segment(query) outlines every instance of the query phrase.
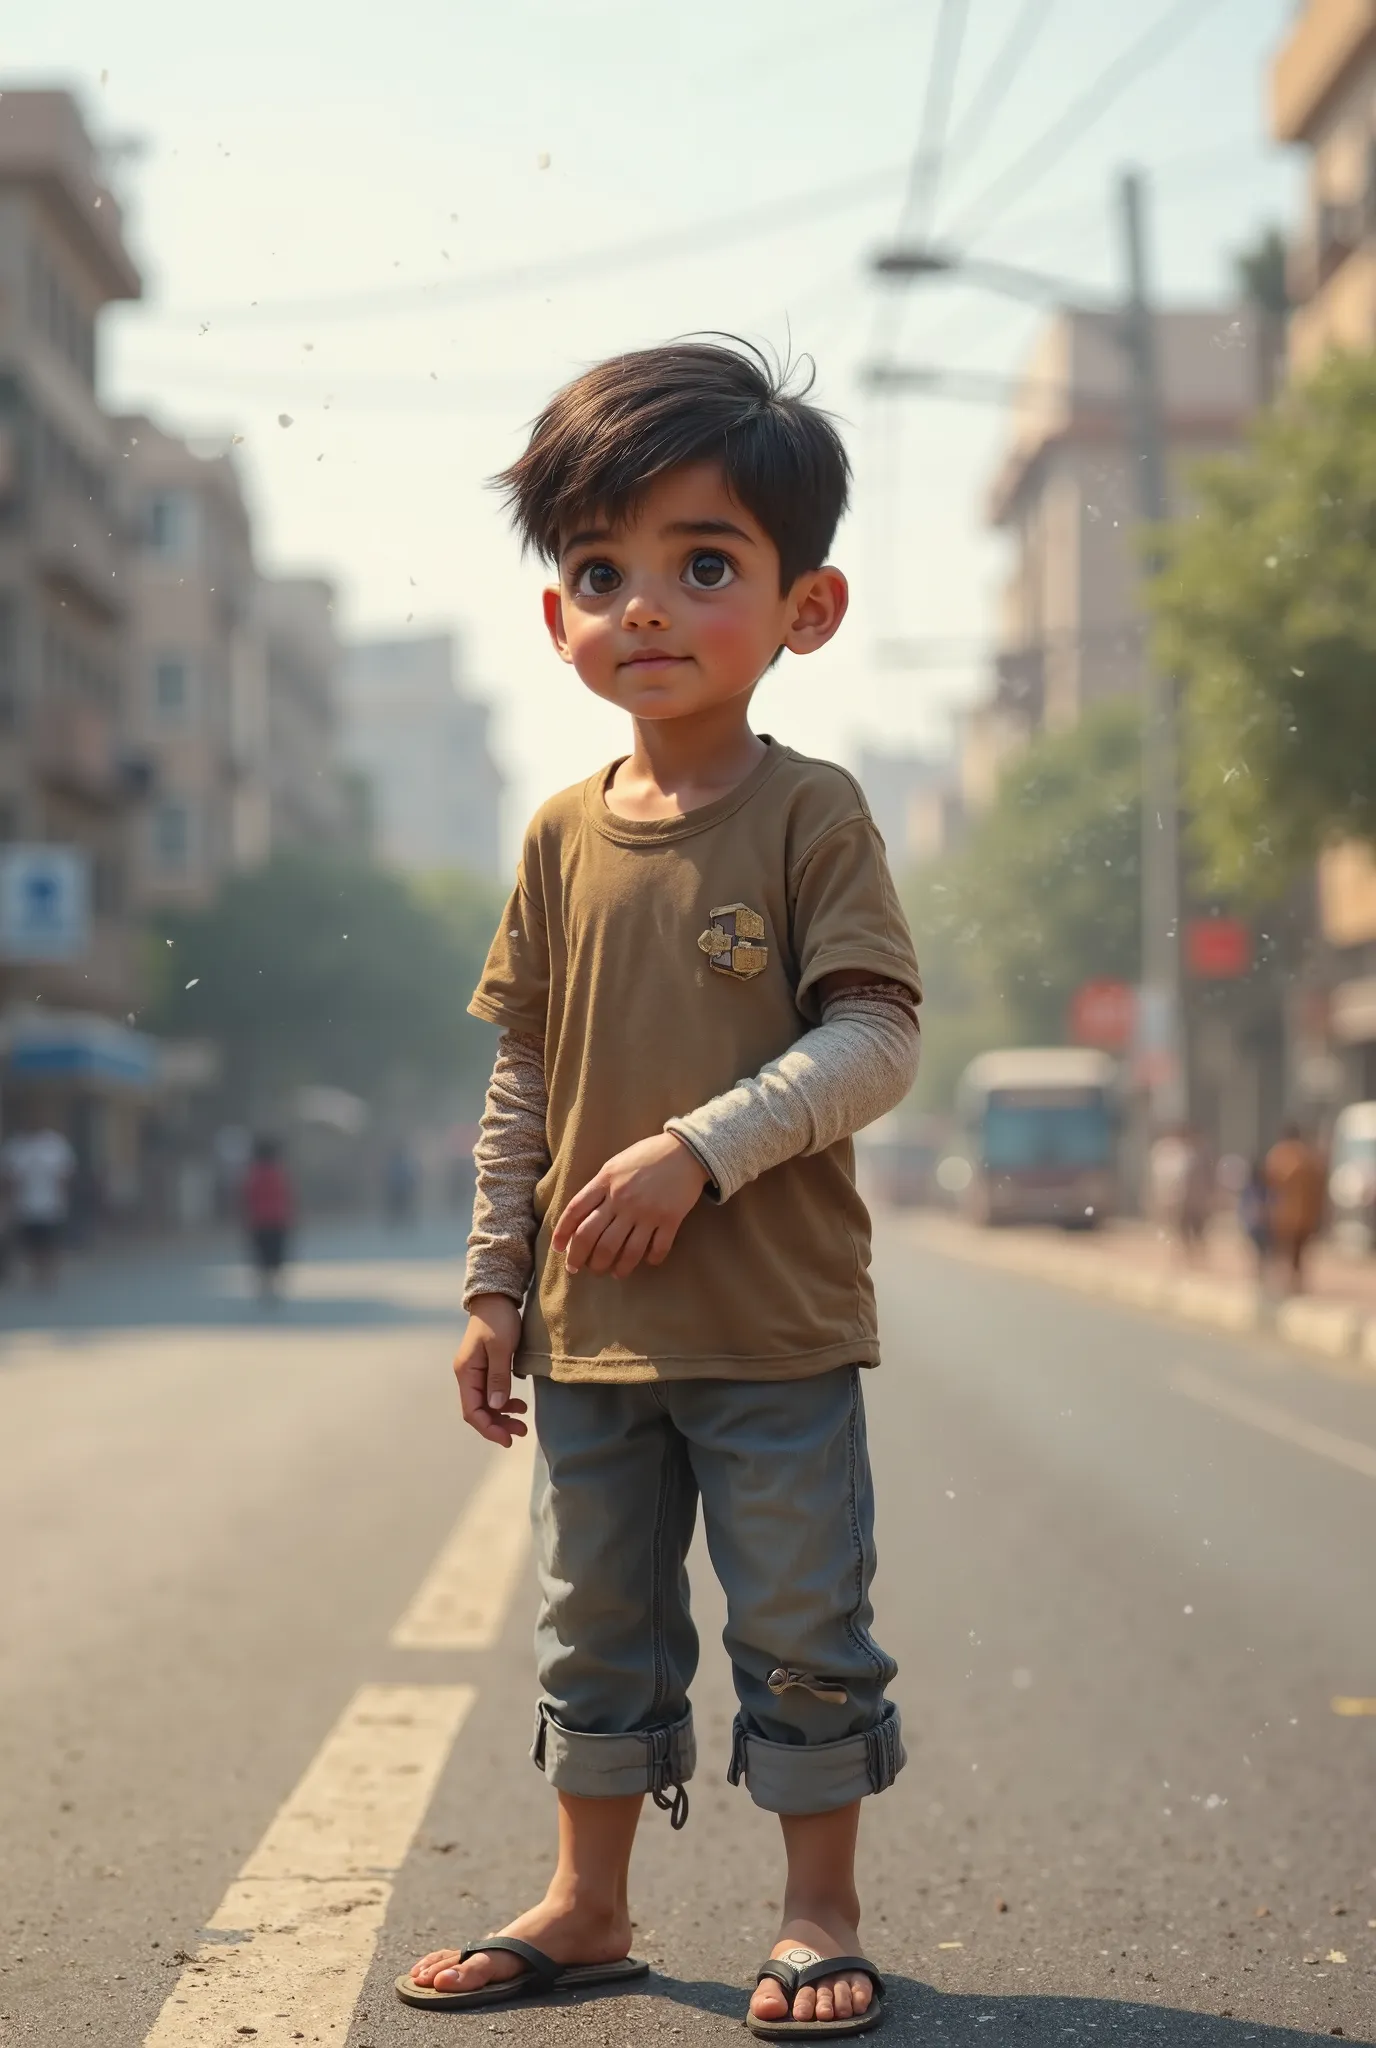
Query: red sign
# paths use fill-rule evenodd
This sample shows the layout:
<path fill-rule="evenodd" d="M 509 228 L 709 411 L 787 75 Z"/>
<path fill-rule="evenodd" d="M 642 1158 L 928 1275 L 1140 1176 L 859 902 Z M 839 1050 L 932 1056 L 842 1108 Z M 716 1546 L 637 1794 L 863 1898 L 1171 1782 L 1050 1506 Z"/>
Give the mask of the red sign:
<path fill-rule="evenodd" d="M 1070 1007 L 1070 1035 L 1076 1044 L 1112 1052 L 1124 1052 L 1133 1042 L 1136 1018 L 1136 991 L 1130 984 L 1114 980 L 1097 980 L 1083 984 L 1072 997 Z"/>
<path fill-rule="evenodd" d="M 1185 930 L 1187 967 L 1190 974 L 1202 979 L 1234 979 L 1245 975 L 1252 966 L 1252 943 L 1249 927 L 1238 918 L 1219 916 L 1189 920 Z"/>

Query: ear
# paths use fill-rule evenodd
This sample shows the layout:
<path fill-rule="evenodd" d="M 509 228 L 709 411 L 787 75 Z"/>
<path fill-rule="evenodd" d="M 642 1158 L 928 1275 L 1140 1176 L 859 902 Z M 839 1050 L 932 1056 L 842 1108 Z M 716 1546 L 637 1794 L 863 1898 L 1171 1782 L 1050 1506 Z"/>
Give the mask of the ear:
<path fill-rule="evenodd" d="M 558 586 L 549 586 L 542 592 L 543 617 L 552 643 L 561 660 L 571 664 L 572 656 L 564 628 L 562 608 L 562 593 Z"/>
<path fill-rule="evenodd" d="M 789 596 L 792 618 L 783 643 L 794 654 L 810 654 L 823 646 L 835 635 L 845 616 L 849 602 L 848 583 L 843 573 L 832 565 L 825 566 L 800 576 Z"/>

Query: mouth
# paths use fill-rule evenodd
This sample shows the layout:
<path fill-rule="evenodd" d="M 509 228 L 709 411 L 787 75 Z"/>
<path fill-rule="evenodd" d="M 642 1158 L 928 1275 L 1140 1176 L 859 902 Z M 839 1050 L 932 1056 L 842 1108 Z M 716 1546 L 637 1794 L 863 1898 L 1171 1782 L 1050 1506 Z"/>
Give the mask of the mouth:
<path fill-rule="evenodd" d="M 624 669 L 636 669 L 642 671 L 663 670 L 680 665 L 691 658 L 657 651 L 653 652 L 647 651 L 630 656 L 619 665 Z"/>

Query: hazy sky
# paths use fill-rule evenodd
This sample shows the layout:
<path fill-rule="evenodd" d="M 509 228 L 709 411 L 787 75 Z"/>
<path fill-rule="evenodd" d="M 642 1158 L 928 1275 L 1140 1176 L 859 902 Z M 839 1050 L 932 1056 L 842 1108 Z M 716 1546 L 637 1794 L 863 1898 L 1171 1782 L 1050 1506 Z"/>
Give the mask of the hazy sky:
<path fill-rule="evenodd" d="M 867 396 L 857 375 L 885 328 L 864 264 L 897 220 L 931 55 L 938 0 L 510 0 L 252 0 L 192 13 L 168 0 L 50 0 L 10 14 L 3 51 L 5 83 L 69 83 L 101 135 L 145 145 L 120 178 L 147 299 L 108 318 L 103 384 L 111 405 L 144 407 L 181 431 L 237 431 L 265 567 L 321 569 L 338 579 L 345 631 L 459 628 L 471 685 L 495 704 L 513 836 L 537 799 L 619 749 L 620 726 L 547 651 L 538 615 L 539 570 L 521 564 L 485 478 L 511 456 L 543 396 L 590 359 L 692 329 L 726 329 L 816 356 L 821 399 L 844 418 L 856 468 L 856 502 L 835 549 L 856 590 L 851 616 L 833 648 L 804 662 L 786 658 L 762 689 L 758 722 L 808 749 L 852 760 L 863 740 L 939 741 L 949 707 L 976 691 L 1003 555 L 980 510 L 1002 430 L 995 408 Z M 1169 0 L 971 0 L 955 98 L 953 151 L 936 200 L 937 234 L 1104 288 L 1118 280 L 1110 201 L 1115 170 L 1130 162 L 1153 172 L 1155 268 L 1163 299 L 1202 303 L 1229 291 L 1231 255 L 1266 223 L 1294 219 L 1299 166 L 1265 140 L 1265 63 L 1292 11 L 1291 0 L 1190 0 L 1194 26 L 1052 166 L 1018 168 L 1024 151 L 1167 11 Z M 929 285 L 905 296 L 898 342 L 905 359 L 996 370 L 1017 364 L 1037 316 L 986 294 Z M 948 670 L 895 673 L 876 662 L 876 643 L 895 635 L 958 641 L 972 650 Z M 1042 24 L 981 134 L 960 127 L 1002 48 Z"/>

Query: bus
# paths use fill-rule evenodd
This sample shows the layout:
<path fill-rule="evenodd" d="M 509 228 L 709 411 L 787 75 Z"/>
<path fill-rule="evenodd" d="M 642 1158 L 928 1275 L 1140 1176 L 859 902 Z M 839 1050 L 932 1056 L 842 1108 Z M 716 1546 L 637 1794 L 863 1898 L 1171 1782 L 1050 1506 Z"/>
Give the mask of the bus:
<path fill-rule="evenodd" d="M 1027 1048 L 987 1053 L 975 1059 L 962 1076 L 956 1097 L 961 1136 L 954 1159 L 943 1162 L 942 1184 L 958 1195 L 962 1213 L 983 1225 L 1045 1222 L 1078 1229 L 1097 1227 L 1114 1213 L 1119 1188 L 1119 1080 L 1117 1063 L 1105 1053 L 1077 1048 Z"/>

